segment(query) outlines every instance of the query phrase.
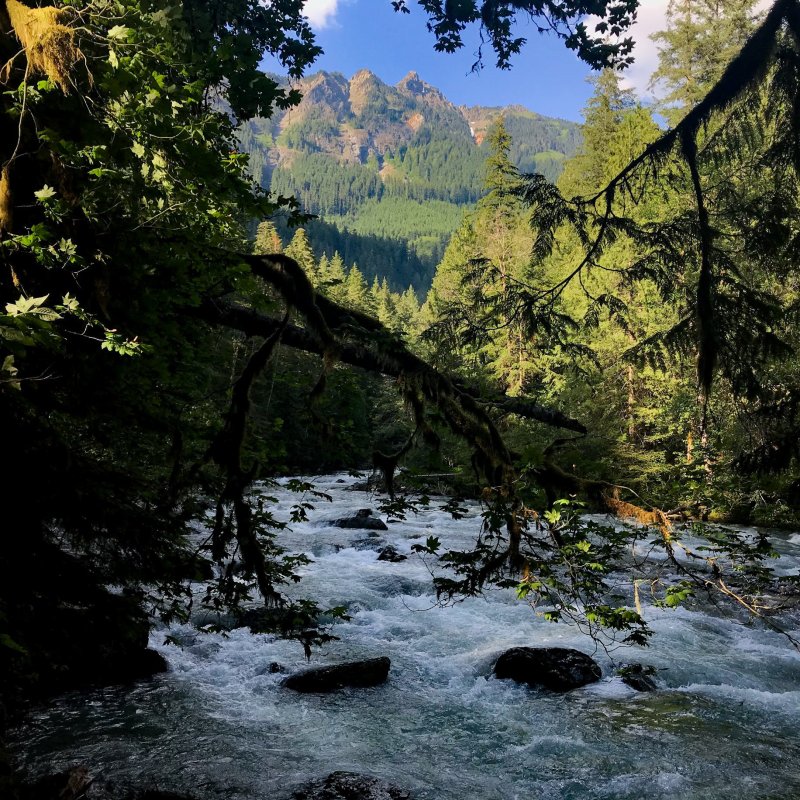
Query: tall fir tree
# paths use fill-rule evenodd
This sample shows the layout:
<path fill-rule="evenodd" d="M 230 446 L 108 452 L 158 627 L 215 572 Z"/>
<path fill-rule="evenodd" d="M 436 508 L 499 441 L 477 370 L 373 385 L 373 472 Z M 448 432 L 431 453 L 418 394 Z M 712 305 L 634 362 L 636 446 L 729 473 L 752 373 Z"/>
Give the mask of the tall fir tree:
<path fill-rule="evenodd" d="M 658 44 L 659 64 L 651 79 L 650 87 L 660 96 L 660 108 L 670 124 L 674 125 L 693 107 L 697 104 L 720 77 L 725 67 L 739 51 L 755 28 L 757 0 L 670 0 L 666 16 L 667 27 L 650 36 Z"/>
<path fill-rule="evenodd" d="M 618 149 L 617 142 L 623 122 L 637 107 L 636 99 L 632 90 L 623 88 L 619 73 L 611 69 L 605 69 L 588 80 L 595 90 L 583 110 L 582 143 L 579 153 L 568 161 L 558 183 L 566 195 L 578 195 L 595 191 L 602 187 L 612 175 L 611 170 L 620 168 L 638 153 L 622 152 L 619 158 L 609 158 L 614 150 Z"/>
<path fill-rule="evenodd" d="M 371 313 L 372 309 L 371 299 L 368 286 L 358 266 L 354 263 L 348 272 L 345 284 L 345 303 L 347 306 L 366 313 Z"/>
<path fill-rule="evenodd" d="M 347 290 L 346 285 L 347 276 L 343 259 L 339 252 L 335 251 L 329 262 L 326 278 L 324 282 L 319 285 L 324 294 L 336 302 L 343 303 L 346 301 Z"/>
<path fill-rule="evenodd" d="M 395 312 L 395 304 L 386 278 L 385 277 L 379 282 L 376 275 L 371 288 L 372 301 L 375 313 L 379 321 L 392 331 L 397 331 L 397 322 Z"/>
<path fill-rule="evenodd" d="M 305 230 L 304 228 L 300 227 L 296 231 L 290 243 L 286 249 L 286 255 L 294 259 L 307 274 L 313 285 L 317 286 L 318 280 L 318 272 L 317 261 Z"/>
<path fill-rule="evenodd" d="M 276 227 L 270 220 L 265 220 L 258 225 L 253 249 L 253 253 L 257 255 L 277 254 L 283 252 L 283 244 Z"/>

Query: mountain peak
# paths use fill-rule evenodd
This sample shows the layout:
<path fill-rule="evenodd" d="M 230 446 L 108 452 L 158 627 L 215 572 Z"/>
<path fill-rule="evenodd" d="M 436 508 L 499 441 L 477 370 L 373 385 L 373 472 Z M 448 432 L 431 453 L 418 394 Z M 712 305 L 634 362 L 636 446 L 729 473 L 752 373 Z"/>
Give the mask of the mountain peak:
<path fill-rule="evenodd" d="M 397 85 L 398 90 L 404 90 L 413 94 L 424 94 L 434 89 L 434 88 L 422 80 L 416 71 L 410 71 Z"/>
<path fill-rule="evenodd" d="M 375 74 L 369 68 L 363 68 L 354 73 L 351 79 L 351 82 L 356 81 L 360 81 L 372 79 L 379 80 Z"/>
<path fill-rule="evenodd" d="M 387 85 L 375 73 L 368 69 L 364 68 L 356 72 L 349 81 L 350 87 L 361 87 L 365 86 L 384 87 Z"/>

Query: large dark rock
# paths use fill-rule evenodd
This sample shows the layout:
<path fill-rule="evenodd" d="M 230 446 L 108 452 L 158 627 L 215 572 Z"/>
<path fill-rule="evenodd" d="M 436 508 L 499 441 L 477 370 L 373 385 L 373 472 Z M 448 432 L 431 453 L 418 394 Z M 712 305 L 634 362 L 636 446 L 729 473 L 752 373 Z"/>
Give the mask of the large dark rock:
<path fill-rule="evenodd" d="M 381 549 L 377 560 L 382 561 L 386 561 L 395 563 L 407 560 L 407 556 L 400 553 L 393 546 L 389 545 Z"/>
<path fill-rule="evenodd" d="M 374 516 L 374 512 L 370 509 L 361 509 L 356 512 L 348 516 L 326 521 L 324 524 L 334 527 L 345 529 L 374 530 L 379 530 L 383 531 L 388 530 L 387 525 L 379 518 Z"/>
<path fill-rule="evenodd" d="M 330 774 L 327 778 L 310 783 L 293 793 L 292 800 L 410 800 L 411 796 L 408 792 L 385 783 L 376 778 L 355 773 L 338 771 Z"/>
<path fill-rule="evenodd" d="M 592 658 L 577 650 L 565 648 L 541 648 L 517 647 L 509 650 L 502 654 L 494 666 L 494 674 L 501 679 L 509 678 L 533 686 L 564 692 L 597 681 L 602 675 L 600 667 Z"/>
<path fill-rule="evenodd" d="M 390 667 L 390 659 L 386 657 L 375 658 L 307 669 L 288 676 L 283 683 L 285 687 L 301 692 L 328 692 L 345 687 L 368 687 L 377 685 L 384 682 L 387 678 Z"/>
<path fill-rule="evenodd" d="M 624 683 L 635 690 L 641 692 L 647 692 L 656 691 L 657 686 L 652 676 L 655 674 L 655 668 L 636 663 L 623 665 L 618 671 L 618 674 Z"/>

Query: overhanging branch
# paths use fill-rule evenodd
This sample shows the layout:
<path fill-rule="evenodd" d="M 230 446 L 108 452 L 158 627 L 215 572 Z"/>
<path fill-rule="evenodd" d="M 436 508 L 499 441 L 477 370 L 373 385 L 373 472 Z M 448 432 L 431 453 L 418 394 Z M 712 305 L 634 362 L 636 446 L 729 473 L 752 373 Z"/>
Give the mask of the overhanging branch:
<path fill-rule="evenodd" d="M 424 361 L 409 351 L 393 337 L 386 336 L 386 343 L 392 343 L 389 353 L 376 351 L 362 343 L 343 341 L 337 342 L 338 357 L 340 362 L 372 372 L 397 378 L 409 372 L 426 374 L 431 378 L 445 380 L 452 385 L 454 390 L 469 396 L 483 406 L 514 414 L 551 426 L 584 434 L 588 431 L 580 422 L 556 410 L 519 397 L 497 397 L 482 401 L 477 390 L 460 381 L 452 381 L 438 373 Z M 224 298 L 207 301 L 193 313 L 212 324 L 240 331 L 248 336 L 269 337 L 279 329 L 281 324 L 279 320 L 230 300 Z M 321 340 L 309 329 L 290 324 L 284 328 L 281 341 L 284 346 L 323 356 L 325 349 Z M 367 321 L 372 332 L 381 331 L 386 334 L 380 323 L 365 315 L 342 308 L 326 298 L 317 297 L 325 316 L 332 316 L 338 324 L 330 326 L 335 329 L 342 326 L 348 320 L 360 324 Z"/>

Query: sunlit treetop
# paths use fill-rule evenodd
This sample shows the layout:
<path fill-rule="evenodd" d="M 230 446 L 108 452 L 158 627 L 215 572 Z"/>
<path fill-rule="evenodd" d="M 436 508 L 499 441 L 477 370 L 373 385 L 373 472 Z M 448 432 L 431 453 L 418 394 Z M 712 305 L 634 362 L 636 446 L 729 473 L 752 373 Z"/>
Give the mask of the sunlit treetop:
<path fill-rule="evenodd" d="M 480 42 L 473 70 L 483 67 L 483 47 L 488 44 L 495 53 L 497 68 L 508 69 L 511 65 L 511 58 L 519 52 L 527 40 L 515 34 L 515 22 L 528 20 L 540 33 L 553 32 L 592 67 L 598 69 L 609 66 L 623 67 L 632 63 L 633 38 L 621 38 L 635 21 L 639 0 L 417 0 L 428 15 L 428 28 L 436 37 L 435 50 L 452 53 L 464 46 L 463 34 L 469 25 L 476 23 L 480 26 Z M 409 12 L 410 0 L 391 0 L 396 11 Z M 592 17 L 594 21 L 587 25 L 586 17 Z"/>

